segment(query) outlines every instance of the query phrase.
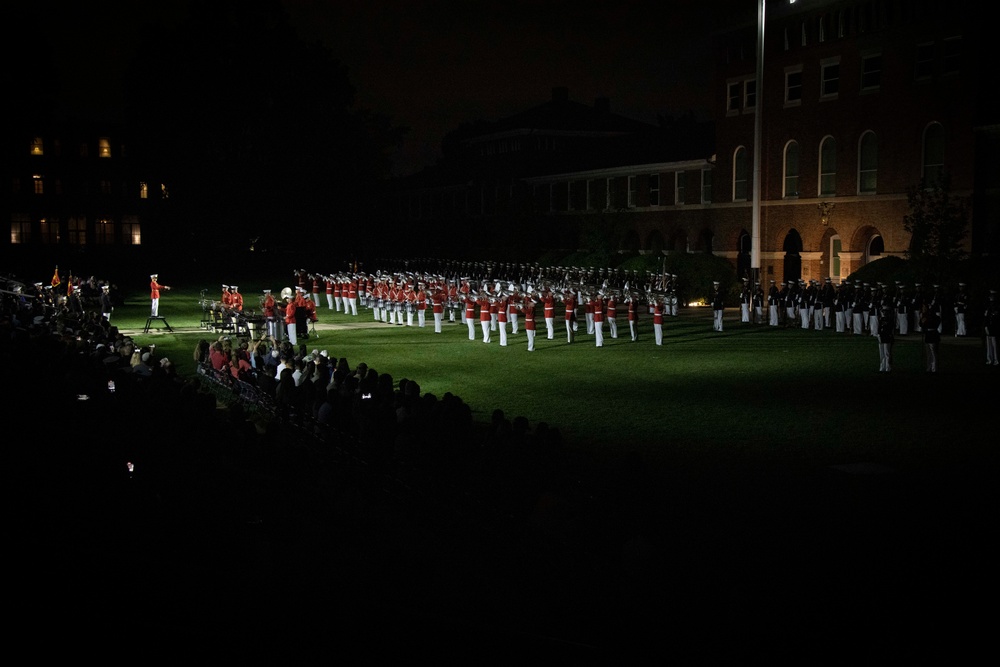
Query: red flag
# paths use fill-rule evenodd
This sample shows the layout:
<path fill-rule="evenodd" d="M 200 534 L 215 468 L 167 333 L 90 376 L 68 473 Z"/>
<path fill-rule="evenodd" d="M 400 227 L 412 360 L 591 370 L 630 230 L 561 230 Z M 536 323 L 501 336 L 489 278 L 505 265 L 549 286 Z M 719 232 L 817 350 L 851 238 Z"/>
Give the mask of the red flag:
<path fill-rule="evenodd" d="M 59 275 L 58 266 L 56 266 L 53 276 L 51 280 L 51 285 L 53 288 L 57 286 L 62 282 Z"/>

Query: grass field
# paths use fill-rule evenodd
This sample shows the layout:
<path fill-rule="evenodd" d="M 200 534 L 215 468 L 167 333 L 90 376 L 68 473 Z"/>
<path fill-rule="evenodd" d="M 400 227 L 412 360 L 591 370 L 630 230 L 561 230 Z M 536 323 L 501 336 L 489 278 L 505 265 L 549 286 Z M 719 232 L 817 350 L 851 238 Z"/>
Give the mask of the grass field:
<path fill-rule="evenodd" d="M 280 652 L 311 649 L 483 658 L 489 664 L 544 654 L 568 664 L 645 664 L 651 655 L 685 664 L 733 664 L 886 663 L 929 655 L 978 657 L 993 643 L 990 604 L 997 590 L 992 544 L 997 515 L 996 419 L 998 368 L 986 366 L 981 339 L 944 337 L 938 374 L 925 374 L 919 337 L 911 333 L 896 344 L 893 373 L 879 374 L 876 343 L 871 337 L 740 324 L 736 310 L 727 311 L 724 332 L 713 332 L 709 310 L 691 308 L 666 321 L 664 346 L 654 346 L 650 316 L 643 319 L 638 343 L 621 336 L 599 349 L 585 332 L 567 346 L 563 329 L 528 353 L 523 332 L 506 347 L 469 340 L 466 326 L 446 323 L 443 332 L 377 323 L 366 309 L 355 319 L 320 309 L 318 335 L 305 345 L 419 383 L 422 393 L 459 395 L 485 423 L 495 408 L 561 429 L 567 474 L 537 481 L 497 455 L 481 466 L 460 466 L 462 480 L 432 467 L 406 488 L 318 440 L 307 457 L 295 447 L 194 429 L 186 416 L 147 406 L 127 418 L 91 414 L 97 400 L 68 413 L 92 418 L 82 430 L 37 404 L 31 420 L 44 427 L 23 443 L 22 489 L 28 538 L 11 540 L 39 578 L 27 577 L 28 620 L 52 618 L 55 599 L 67 624 L 103 646 L 139 637 L 142 646 L 181 650 L 209 641 L 224 650 L 273 645 Z M 195 342 L 219 335 L 201 328 L 200 286 L 170 290 L 161 300 L 161 321 L 147 334 L 148 293 L 131 294 L 112 314 L 114 325 L 175 363 L 182 375 L 193 374 Z M 145 454 L 149 476 L 123 480 L 118 454 L 131 450 Z M 31 630 L 48 634 L 48 621 Z"/>
<path fill-rule="evenodd" d="M 945 332 L 937 375 L 925 373 L 920 334 L 897 337 L 892 374 L 879 374 L 876 342 L 871 336 L 742 324 L 737 309 L 727 310 L 724 332 L 714 332 L 708 308 L 683 308 L 678 317 L 666 319 L 663 346 L 654 345 L 650 315 L 642 317 L 638 342 L 629 340 L 627 320 L 619 318 L 619 338 L 611 339 L 606 327 L 604 348 L 581 329 L 573 344 L 567 344 L 561 314 L 557 312 L 555 338 L 547 341 L 542 320 L 534 352 L 528 352 L 523 328 L 502 348 L 497 334 L 485 345 L 476 322 L 477 341 L 469 341 L 466 325 L 446 322 L 442 334 L 435 334 L 430 313 L 425 328 L 379 324 L 363 306 L 356 318 L 327 309 L 323 300 L 316 334 L 304 342 L 309 349 L 327 350 L 332 359 L 345 357 L 353 368 L 362 361 L 382 373 L 418 381 L 422 393 L 455 394 L 469 404 L 478 420 L 487 421 L 497 407 L 509 418 L 522 414 L 533 426 L 542 420 L 559 429 L 568 447 L 598 460 L 636 452 L 651 465 L 698 461 L 713 464 L 738 461 L 812 465 L 873 461 L 904 468 L 934 466 L 946 460 L 984 455 L 994 429 L 998 368 L 986 366 L 980 333 L 960 340 Z M 155 324 L 148 334 L 142 333 L 149 305 L 145 294 L 137 295 L 115 310 L 112 321 L 142 344 L 156 342 L 158 356 L 169 356 L 182 375 L 195 372 L 192 354 L 197 340 L 218 335 L 201 327 L 200 290 L 177 290 L 164 293 L 159 310 L 174 330 L 171 334 Z M 247 308 L 261 291 L 245 287 Z"/>

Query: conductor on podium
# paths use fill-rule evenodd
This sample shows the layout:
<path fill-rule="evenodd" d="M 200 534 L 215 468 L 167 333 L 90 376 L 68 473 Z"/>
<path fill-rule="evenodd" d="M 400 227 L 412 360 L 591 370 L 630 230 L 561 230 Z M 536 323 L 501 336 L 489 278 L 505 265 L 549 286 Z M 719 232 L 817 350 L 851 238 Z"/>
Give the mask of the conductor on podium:
<path fill-rule="evenodd" d="M 159 317 L 158 309 L 160 294 L 161 290 L 168 291 L 172 288 L 169 286 L 163 285 L 158 282 L 158 274 L 155 273 L 150 275 L 151 281 L 150 285 L 151 293 L 151 317 Z"/>

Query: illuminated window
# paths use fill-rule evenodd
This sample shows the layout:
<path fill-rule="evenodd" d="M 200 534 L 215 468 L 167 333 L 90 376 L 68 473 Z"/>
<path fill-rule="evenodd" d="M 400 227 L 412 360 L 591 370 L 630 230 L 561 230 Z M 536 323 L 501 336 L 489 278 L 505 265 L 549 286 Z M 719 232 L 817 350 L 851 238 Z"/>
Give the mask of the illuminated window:
<path fill-rule="evenodd" d="M 139 186 L 140 192 L 140 199 L 148 199 L 148 186 L 146 182 L 140 182 Z"/>
<path fill-rule="evenodd" d="M 831 196 L 836 194 L 836 141 L 831 137 L 826 137 L 822 142 L 820 148 L 820 163 L 819 196 Z"/>
<path fill-rule="evenodd" d="M 35 194 L 40 195 L 44 194 L 44 188 L 43 179 L 41 175 L 33 175 L 34 191 Z"/>
<path fill-rule="evenodd" d="M 922 176 L 926 187 L 932 187 L 938 183 L 944 171 L 945 140 L 944 129 L 940 123 L 932 123 L 924 130 L 923 145 L 923 165 Z"/>
<path fill-rule="evenodd" d="M 858 194 L 875 194 L 877 185 L 878 142 L 876 134 L 870 131 L 863 134 L 860 141 L 859 153 Z"/>
<path fill-rule="evenodd" d="M 802 91 L 802 67 L 801 65 L 785 70 L 785 105 L 796 105 L 801 103 Z"/>
<path fill-rule="evenodd" d="M 167 199 L 169 196 L 168 190 L 166 185 L 165 184 L 161 184 L 161 195 L 162 199 Z"/>
<path fill-rule="evenodd" d="M 825 98 L 832 98 L 836 97 L 839 91 L 839 57 L 822 62 L 821 67 L 821 95 Z"/>
<path fill-rule="evenodd" d="M 39 156 L 44 154 L 43 141 L 41 137 L 37 137 L 32 140 L 31 147 L 31 155 L 39 155 Z"/>
<path fill-rule="evenodd" d="M 122 221 L 122 240 L 125 245 L 141 245 L 141 229 L 137 216 L 125 216 Z"/>
<path fill-rule="evenodd" d="M 43 218 L 39 222 L 40 239 L 42 244 L 58 244 L 60 240 L 59 220 L 54 220 Z"/>
<path fill-rule="evenodd" d="M 660 206 L 660 174 L 651 174 L 649 177 L 649 192 L 650 206 Z"/>
<path fill-rule="evenodd" d="M 68 221 L 68 240 L 71 245 L 82 246 L 86 245 L 86 218 L 71 217 Z"/>
<path fill-rule="evenodd" d="M 11 229 L 11 234 L 10 238 L 12 244 L 26 244 L 31 242 L 31 224 L 30 219 L 27 215 L 21 214 L 15 214 L 12 216 Z"/>
<path fill-rule="evenodd" d="M 748 192 L 748 169 L 747 150 L 742 146 L 737 148 L 734 154 L 733 173 L 733 191 L 732 195 L 733 201 L 746 201 Z"/>
<path fill-rule="evenodd" d="M 115 231 L 114 223 L 109 219 L 103 218 L 98 220 L 95 229 L 95 242 L 99 245 L 109 245 L 114 243 Z"/>
<path fill-rule="evenodd" d="M 111 158 L 111 151 L 110 140 L 107 138 L 100 138 L 98 141 L 98 154 L 100 158 Z"/>
<path fill-rule="evenodd" d="M 710 204 L 712 200 L 713 171 L 710 169 L 703 169 L 701 172 L 701 200 L 702 204 Z"/>
<path fill-rule="evenodd" d="M 680 171 L 675 173 L 675 194 L 674 203 L 677 205 L 683 205 L 685 202 L 685 172 Z"/>
<path fill-rule="evenodd" d="M 785 148 L 784 163 L 784 186 L 783 196 L 786 198 L 795 198 L 799 196 L 799 144 L 795 141 L 790 141 Z"/>
<path fill-rule="evenodd" d="M 880 53 L 864 56 L 862 60 L 861 85 L 861 91 L 872 91 L 880 88 L 882 63 L 882 55 Z"/>

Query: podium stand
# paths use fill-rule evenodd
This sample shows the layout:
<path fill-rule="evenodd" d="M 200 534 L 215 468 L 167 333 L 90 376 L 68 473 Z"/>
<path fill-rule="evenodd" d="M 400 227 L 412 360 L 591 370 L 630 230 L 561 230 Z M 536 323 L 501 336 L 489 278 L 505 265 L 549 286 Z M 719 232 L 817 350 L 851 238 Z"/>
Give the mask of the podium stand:
<path fill-rule="evenodd" d="M 150 330 L 154 322 L 162 322 L 162 326 L 171 332 L 173 331 L 171 327 L 164 316 L 150 316 L 147 320 L 144 329 L 143 333 L 149 333 Z"/>

